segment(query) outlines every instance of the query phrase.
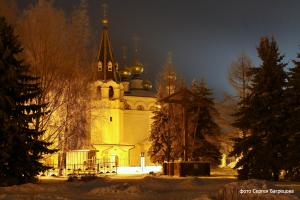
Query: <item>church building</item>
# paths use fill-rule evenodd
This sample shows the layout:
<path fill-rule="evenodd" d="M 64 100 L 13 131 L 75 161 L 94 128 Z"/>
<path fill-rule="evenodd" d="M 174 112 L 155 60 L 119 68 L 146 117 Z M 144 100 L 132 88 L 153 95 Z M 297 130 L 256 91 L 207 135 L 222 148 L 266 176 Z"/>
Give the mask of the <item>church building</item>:
<path fill-rule="evenodd" d="M 156 108 L 156 99 L 155 94 L 152 89 L 152 85 L 150 81 L 142 80 L 143 66 L 136 57 L 131 67 L 127 67 L 123 66 L 119 67 L 114 55 L 109 34 L 107 16 L 102 19 L 102 29 L 97 58 L 97 62 L 94 72 L 95 79 L 90 87 L 90 99 L 89 126 L 90 148 L 88 149 L 70 151 L 66 153 L 66 168 L 73 169 L 78 165 L 85 165 L 91 162 L 91 166 L 108 165 L 107 163 L 111 163 L 120 167 L 129 166 L 153 165 L 147 155 L 150 144 L 148 139 L 150 134 L 153 112 Z"/>

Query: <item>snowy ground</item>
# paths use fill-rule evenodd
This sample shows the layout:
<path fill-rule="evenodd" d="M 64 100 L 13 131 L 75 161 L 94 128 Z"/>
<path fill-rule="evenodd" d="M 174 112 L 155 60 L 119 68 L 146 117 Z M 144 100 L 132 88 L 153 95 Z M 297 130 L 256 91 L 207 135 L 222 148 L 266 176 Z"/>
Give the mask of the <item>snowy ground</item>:
<path fill-rule="evenodd" d="M 170 199 L 174 200 L 179 199 L 188 199 L 201 200 L 216 199 L 219 190 L 227 184 L 231 188 L 236 180 L 234 176 L 221 174 L 221 172 L 214 172 L 211 177 L 175 177 L 159 176 L 137 175 L 117 175 L 105 176 L 89 181 L 81 181 L 67 182 L 65 178 L 42 178 L 38 184 L 27 184 L 19 186 L 6 187 L 0 188 L 0 200 L 12 199 L 25 200 L 29 199 L 40 200 L 50 200 L 54 199 L 69 200 L 80 200 L 85 199 L 89 200 L 100 199 L 153 199 L 157 200 L 164 199 Z M 300 183 L 279 182 L 275 185 L 281 188 L 290 188 L 294 189 L 297 196 L 300 197 Z"/>

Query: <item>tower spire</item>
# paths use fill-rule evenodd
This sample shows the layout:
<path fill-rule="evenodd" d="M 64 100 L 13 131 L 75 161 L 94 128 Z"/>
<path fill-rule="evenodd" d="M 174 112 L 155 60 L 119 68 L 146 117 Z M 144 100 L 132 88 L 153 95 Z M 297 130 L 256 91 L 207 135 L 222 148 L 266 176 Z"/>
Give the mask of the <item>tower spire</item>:
<path fill-rule="evenodd" d="M 119 82 L 118 69 L 118 65 L 115 60 L 109 35 L 108 26 L 107 7 L 106 3 L 102 5 L 103 10 L 103 14 L 102 25 L 103 25 L 100 38 L 100 42 L 98 51 L 97 62 L 98 66 L 97 69 L 97 80 L 107 81 L 112 80 L 116 82 Z"/>
<path fill-rule="evenodd" d="M 131 71 L 133 75 L 132 79 L 141 79 L 141 75 L 143 72 L 143 66 L 139 59 L 139 48 L 138 44 L 140 39 L 136 36 L 134 36 L 133 39 L 134 48 L 133 65 L 131 69 Z"/>
<path fill-rule="evenodd" d="M 102 13 L 103 11 L 102 24 L 103 26 L 107 26 L 108 24 L 108 16 L 107 18 L 108 14 L 108 5 L 105 3 L 102 4 L 102 10 L 103 8 Z"/>
<path fill-rule="evenodd" d="M 127 60 L 127 47 L 126 46 L 122 46 L 121 48 L 122 58 L 122 66 L 123 68 L 127 67 L 127 63 L 128 65 Z"/>
<path fill-rule="evenodd" d="M 133 64 L 136 65 L 137 65 L 141 64 L 139 58 L 139 43 L 140 39 L 136 36 L 133 37 L 134 53 Z"/>

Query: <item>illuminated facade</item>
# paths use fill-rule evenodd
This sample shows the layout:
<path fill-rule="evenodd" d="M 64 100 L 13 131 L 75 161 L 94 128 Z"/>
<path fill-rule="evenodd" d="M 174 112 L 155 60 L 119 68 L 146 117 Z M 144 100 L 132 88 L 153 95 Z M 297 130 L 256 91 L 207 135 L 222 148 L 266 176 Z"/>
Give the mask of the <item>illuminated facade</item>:
<path fill-rule="evenodd" d="M 61 149 L 58 153 L 45 157 L 44 162 L 48 165 L 54 167 L 47 174 L 67 175 L 65 174 L 93 172 L 104 173 L 116 171 L 116 167 L 138 167 L 141 169 L 145 166 L 153 165 L 148 157 L 147 152 L 150 146 L 149 138 L 152 121 L 153 112 L 156 108 L 156 99 L 155 94 L 152 90 L 152 85 L 150 81 L 142 80 L 141 75 L 143 72 L 143 65 L 135 58 L 132 66 L 123 66 L 119 68 L 113 53 L 108 28 L 108 21 L 106 17 L 101 21 L 103 26 L 101 34 L 97 58 L 97 62 L 94 66 L 94 81 L 89 85 L 90 92 L 88 115 L 86 117 L 88 121 L 87 133 L 89 142 L 86 146 L 80 149 L 66 150 L 65 145 L 66 141 L 62 133 L 54 140 L 53 147 Z M 54 118 L 53 125 L 60 119 L 58 114 Z"/>
<path fill-rule="evenodd" d="M 108 21 L 106 17 L 102 20 L 103 29 L 101 34 L 95 73 L 95 81 L 91 84 L 90 91 L 91 96 L 90 109 L 90 144 L 96 151 L 96 159 L 101 159 L 104 161 L 117 162 L 119 166 L 140 166 L 142 161 L 147 165 L 152 165 L 147 155 L 147 150 L 150 145 L 148 139 L 151 127 L 152 112 L 155 108 L 155 104 L 156 100 L 155 95 L 151 90 L 152 86 L 149 81 L 142 80 L 140 75 L 143 71 L 143 66 L 135 59 L 133 66 L 119 69 L 114 57 L 108 30 Z"/>

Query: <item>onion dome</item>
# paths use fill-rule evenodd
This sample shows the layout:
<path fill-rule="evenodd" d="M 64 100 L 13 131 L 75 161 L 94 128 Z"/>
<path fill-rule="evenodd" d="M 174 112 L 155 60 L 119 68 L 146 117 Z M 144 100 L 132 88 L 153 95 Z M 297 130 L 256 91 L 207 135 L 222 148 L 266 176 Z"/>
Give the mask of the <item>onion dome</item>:
<path fill-rule="evenodd" d="M 142 64 L 140 63 L 136 64 L 131 67 L 131 72 L 133 76 L 133 79 L 140 79 L 140 75 L 142 74 L 144 69 Z"/>
<path fill-rule="evenodd" d="M 143 89 L 148 90 L 152 89 L 152 85 L 151 81 L 147 80 L 144 80 L 143 83 Z"/>
<path fill-rule="evenodd" d="M 131 74 L 131 73 L 130 69 L 126 68 L 123 68 L 119 70 L 119 74 L 122 81 L 127 81 L 129 77 Z"/>
<path fill-rule="evenodd" d="M 103 25 L 103 26 L 107 26 L 108 24 L 108 19 L 106 18 L 102 19 L 101 21 Z"/>

